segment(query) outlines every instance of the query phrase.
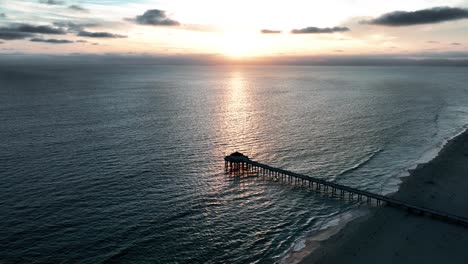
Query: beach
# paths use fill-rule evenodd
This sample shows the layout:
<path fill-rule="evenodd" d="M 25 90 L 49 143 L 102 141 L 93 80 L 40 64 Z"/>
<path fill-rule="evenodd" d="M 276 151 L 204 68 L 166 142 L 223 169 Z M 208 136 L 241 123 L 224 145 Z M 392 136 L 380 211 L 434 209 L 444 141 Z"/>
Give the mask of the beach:
<path fill-rule="evenodd" d="M 456 263 L 465 263 L 468 259 L 468 252 L 466 248 L 468 241 L 468 230 L 464 227 L 446 223 L 426 217 L 418 216 L 408 213 L 403 210 L 389 207 L 383 207 L 372 210 L 371 214 L 352 221 L 341 231 L 337 233 L 327 240 L 321 242 L 319 247 L 303 259 L 300 263 Z M 417 205 L 468 218 L 468 193 L 466 189 L 468 185 L 468 130 L 447 143 L 436 158 L 426 164 L 418 165 L 416 169 L 410 171 L 410 176 L 405 178 L 398 192 L 394 193 L 394 197 Z"/>

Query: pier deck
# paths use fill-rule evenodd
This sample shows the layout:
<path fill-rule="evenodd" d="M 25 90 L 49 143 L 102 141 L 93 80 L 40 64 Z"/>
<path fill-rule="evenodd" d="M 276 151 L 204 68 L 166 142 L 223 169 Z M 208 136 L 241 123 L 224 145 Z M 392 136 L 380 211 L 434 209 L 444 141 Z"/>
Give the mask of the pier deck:
<path fill-rule="evenodd" d="M 333 196 L 339 194 L 340 198 L 344 198 L 347 196 L 352 201 L 356 195 L 358 201 L 366 200 L 368 204 L 384 205 L 403 209 L 413 214 L 420 215 L 424 215 L 446 222 L 468 227 L 468 219 L 466 218 L 427 208 L 410 204 L 406 202 L 390 197 L 339 184 L 310 176 L 300 174 L 274 167 L 251 160 L 249 157 L 237 152 L 228 156 L 224 157 L 226 172 L 257 172 L 265 176 L 274 178 L 286 182 L 294 184 L 299 184 L 310 188 L 314 188 L 319 191 L 331 192 Z"/>

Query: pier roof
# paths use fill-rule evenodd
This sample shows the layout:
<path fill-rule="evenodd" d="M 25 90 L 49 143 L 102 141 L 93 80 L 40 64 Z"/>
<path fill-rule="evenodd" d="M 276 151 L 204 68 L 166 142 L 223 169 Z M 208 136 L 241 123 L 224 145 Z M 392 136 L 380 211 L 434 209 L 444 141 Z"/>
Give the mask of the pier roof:
<path fill-rule="evenodd" d="M 241 153 L 236 151 L 228 156 L 227 155 L 224 159 L 225 161 L 236 162 L 246 162 L 250 161 L 249 157 Z"/>

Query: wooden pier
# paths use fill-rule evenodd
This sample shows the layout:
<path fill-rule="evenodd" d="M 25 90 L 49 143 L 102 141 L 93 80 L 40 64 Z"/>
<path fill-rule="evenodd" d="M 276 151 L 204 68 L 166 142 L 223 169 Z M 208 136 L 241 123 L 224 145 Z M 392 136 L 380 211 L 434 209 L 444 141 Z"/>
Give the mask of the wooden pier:
<path fill-rule="evenodd" d="M 302 186 L 332 194 L 332 198 L 338 196 L 342 199 L 348 198 L 350 200 L 365 201 L 370 205 L 384 205 L 403 209 L 413 214 L 426 216 L 446 222 L 463 226 L 468 228 L 468 219 L 466 218 L 439 211 L 419 206 L 412 205 L 406 202 L 393 198 L 350 187 L 310 176 L 304 175 L 281 169 L 272 167 L 252 160 L 238 151 L 224 158 L 226 172 L 239 173 L 254 173 L 287 183 Z"/>

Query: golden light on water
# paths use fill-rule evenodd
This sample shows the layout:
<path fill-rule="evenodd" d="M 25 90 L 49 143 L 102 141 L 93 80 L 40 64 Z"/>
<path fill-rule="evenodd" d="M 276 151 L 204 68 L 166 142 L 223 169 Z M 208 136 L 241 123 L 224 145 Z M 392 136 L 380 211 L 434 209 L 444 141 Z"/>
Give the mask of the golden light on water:
<path fill-rule="evenodd" d="M 248 87 L 247 87 L 244 79 L 243 72 L 237 70 L 232 72 L 229 81 L 229 98 L 227 106 L 229 110 L 229 115 L 232 127 L 231 128 L 238 130 L 232 133 L 233 134 L 241 135 L 244 134 L 242 131 L 246 131 L 249 125 L 248 123 L 250 115 L 249 114 L 251 111 L 250 107 L 251 107 L 250 103 L 248 99 Z"/>
<path fill-rule="evenodd" d="M 229 70 L 226 76 L 224 91 L 224 113 L 221 119 L 221 130 L 226 143 L 225 149 L 229 154 L 235 151 L 239 151 L 255 157 L 259 153 L 266 152 L 265 146 L 258 145 L 258 127 L 262 125 L 263 120 L 256 114 L 260 111 L 256 89 L 249 72 L 243 68 L 249 66 L 238 66 Z"/>
<path fill-rule="evenodd" d="M 240 69 L 233 69 L 228 75 L 226 80 L 225 99 L 226 97 L 224 121 L 223 123 L 224 127 L 223 130 L 229 143 L 229 146 L 232 147 L 232 151 L 250 151 L 249 141 L 248 136 L 252 127 L 251 119 L 252 105 L 249 99 L 249 90 L 244 77 L 244 72 Z"/>

